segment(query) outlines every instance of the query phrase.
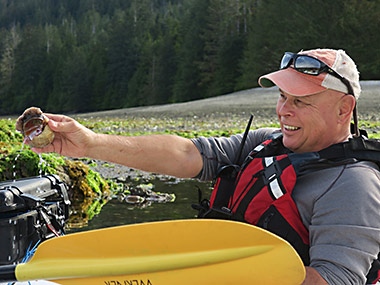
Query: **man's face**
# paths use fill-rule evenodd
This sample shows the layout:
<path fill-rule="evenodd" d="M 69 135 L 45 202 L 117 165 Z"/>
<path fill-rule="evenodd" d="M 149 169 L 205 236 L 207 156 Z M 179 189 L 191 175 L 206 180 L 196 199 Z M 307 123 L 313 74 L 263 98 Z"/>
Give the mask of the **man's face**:
<path fill-rule="evenodd" d="M 276 110 L 280 123 L 283 136 L 283 142 L 286 147 L 295 152 L 303 152 L 318 151 L 342 140 L 342 135 L 339 131 L 339 114 L 340 110 L 339 106 L 340 100 L 345 94 L 332 90 L 328 90 L 312 95 L 301 97 L 296 97 L 280 90 L 280 96 L 278 100 Z"/>

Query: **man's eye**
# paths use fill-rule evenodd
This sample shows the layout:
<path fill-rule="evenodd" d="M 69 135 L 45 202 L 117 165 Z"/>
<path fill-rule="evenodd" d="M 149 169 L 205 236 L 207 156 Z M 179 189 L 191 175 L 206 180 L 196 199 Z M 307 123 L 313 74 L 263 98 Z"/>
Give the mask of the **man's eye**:
<path fill-rule="evenodd" d="M 295 102 L 295 104 L 300 105 L 305 105 L 303 106 L 311 105 L 305 101 L 298 99 L 296 99 Z"/>

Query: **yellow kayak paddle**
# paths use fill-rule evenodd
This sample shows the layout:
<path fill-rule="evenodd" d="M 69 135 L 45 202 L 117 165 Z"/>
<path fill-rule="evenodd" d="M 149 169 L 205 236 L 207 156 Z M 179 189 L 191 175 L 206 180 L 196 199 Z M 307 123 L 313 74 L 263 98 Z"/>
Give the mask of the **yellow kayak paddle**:
<path fill-rule="evenodd" d="M 59 284 L 121 284 L 125 285 L 198 284 L 301 284 L 305 276 L 304 266 L 296 251 L 284 240 L 269 232 L 254 226 L 238 222 L 219 220 L 198 219 L 196 220 L 180 220 L 137 224 L 76 233 L 48 240 L 40 244 L 32 259 L 24 264 L 0 266 L 0 282 L 38 280 L 50 280 Z"/>

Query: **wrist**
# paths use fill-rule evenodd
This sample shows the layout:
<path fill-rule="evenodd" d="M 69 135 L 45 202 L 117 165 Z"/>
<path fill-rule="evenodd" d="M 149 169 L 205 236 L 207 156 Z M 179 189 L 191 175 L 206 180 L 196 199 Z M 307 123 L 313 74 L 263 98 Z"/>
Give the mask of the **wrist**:
<path fill-rule="evenodd" d="M 101 159 L 99 155 L 103 151 L 104 153 L 103 144 L 104 146 L 103 140 L 104 142 L 104 134 L 99 134 L 92 131 L 88 132 L 87 145 L 85 148 L 85 157 L 96 159 Z"/>

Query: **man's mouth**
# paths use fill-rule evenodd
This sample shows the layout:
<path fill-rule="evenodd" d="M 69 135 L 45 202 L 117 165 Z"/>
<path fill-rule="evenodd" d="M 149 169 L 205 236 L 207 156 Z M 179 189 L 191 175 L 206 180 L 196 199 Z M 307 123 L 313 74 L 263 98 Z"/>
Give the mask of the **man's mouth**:
<path fill-rule="evenodd" d="M 285 130 L 291 131 L 295 131 L 300 129 L 300 127 L 293 126 L 287 125 L 284 124 L 283 126 Z"/>

